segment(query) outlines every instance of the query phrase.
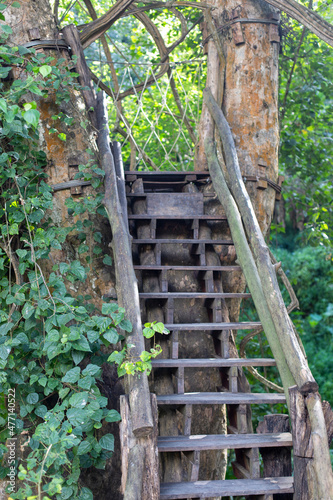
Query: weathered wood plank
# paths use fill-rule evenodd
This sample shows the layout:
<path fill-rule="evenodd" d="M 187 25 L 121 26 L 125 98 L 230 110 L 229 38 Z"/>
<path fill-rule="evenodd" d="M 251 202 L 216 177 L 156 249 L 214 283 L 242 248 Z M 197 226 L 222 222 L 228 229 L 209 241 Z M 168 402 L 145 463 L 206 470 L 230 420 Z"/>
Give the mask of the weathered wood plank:
<path fill-rule="evenodd" d="M 132 214 L 127 217 L 131 220 L 152 220 L 150 219 L 157 220 L 214 220 L 226 220 L 226 216 L 222 215 L 206 215 L 208 214 L 202 215 L 150 215 L 146 214 L 140 215 L 137 214 L 133 215 Z"/>
<path fill-rule="evenodd" d="M 139 293 L 140 298 L 151 299 L 169 299 L 173 298 L 184 299 L 191 299 L 195 298 L 197 299 L 220 298 L 250 298 L 252 294 L 246 293 L 222 293 L 214 292 L 216 293 L 184 292 L 170 292 L 166 293 Z"/>
<path fill-rule="evenodd" d="M 264 393 L 240 393 L 218 392 L 211 393 L 205 392 L 200 393 L 189 393 L 181 394 L 161 395 L 157 396 L 157 403 L 160 405 L 172 405 L 195 404 L 228 404 L 232 405 L 247 404 L 272 404 L 285 403 L 286 400 L 284 394 Z"/>
<path fill-rule="evenodd" d="M 249 434 L 235 435 L 231 434 L 225 435 L 194 435 L 190 436 L 158 437 L 158 448 L 159 452 L 163 452 L 205 450 L 230 449 L 255 448 L 265 448 L 288 447 L 292 447 L 292 436 L 290 432 L 282 433 L 266 434 L 262 435 L 258 434 Z"/>
<path fill-rule="evenodd" d="M 233 245 L 232 240 L 204 239 L 148 239 L 132 239 L 133 244 L 155 244 L 159 243 L 164 244 L 196 244 L 201 243 L 219 245 Z M 87 181 L 89 184 L 91 182 Z"/>
<path fill-rule="evenodd" d="M 149 193 L 146 198 L 147 202 L 147 214 L 156 216 L 160 216 L 160 214 L 171 216 L 183 217 L 184 216 L 203 216 L 203 198 L 202 193 L 193 193 L 188 194 L 182 193 Z"/>
<path fill-rule="evenodd" d="M 228 323 L 193 323 L 185 324 L 187 323 L 181 324 L 166 324 L 165 327 L 171 330 L 176 329 L 179 331 L 182 330 L 209 330 L 209 331 L 213 330 L 217 330 L 221 331 L 226 329 L 231 330 L 229 329 L 236 330 L 246 330 L 254 328 L 258 328 L 262 324 L 259 322 L 232 322 Z"/>
<path fill-rule="evenodd" d="M 229 367 L 234 366 L 238 367 L 255 366 L 276 366 L 275 360 L 271 358 L 226 358 L 228 359 L 220 358 L 206 358 L 201 359 L 195 358 L 197 359 L 158 359 L 152 360 L 153 368 L 175 368 L 179 366 L 184 366 L 184 368 L 203 367 Z"/>
<path fill-rule="evenodd" d="M 134 269 L 139 270 L 149 270 L 153 271 L 158 270 L 168 270 L 181 271 L 185 270 L 192 271 L 209 271 L 228 272 L 239 271 L 241 267 L 237 266 L 180 266 L 166 265 L 162 266 L 154 265 L 134 265 Z"/>
<path fill-rule="evenodd" d="M 288 445 L 281 448 L 272 448 L 274 447 L 265 448 L 261 445 L 259 445 L 264 465 L 263 476 L 266 477 L 284 477 L 292 475 L 291 451 Z M 265 415 L 263 421 L 258 424 L 257 432 L 261 437 L 266 436 L 266 437 L 275 435 L 277 433 L 289 434 L 290 428 L 289 419 L 288 415 L 282 414 L 273 414 L 269 415 Z M 293 495 L 287 493 L 277 497 L 281 500 L 292 500 Z"/>
<path fill-rule="evenodd" d="M 226 496 L 263 495 L 263 494 L 284 493 L 284 492 L 293 493 L 293 477 L 285 477 L 283 478 L 269 478 L 253 480 L 236 480 L 214 481 L 202 481 L 182 483 L 161 483 L 160 500 L 182 499 L 193 498 L 204 498 Z"/>

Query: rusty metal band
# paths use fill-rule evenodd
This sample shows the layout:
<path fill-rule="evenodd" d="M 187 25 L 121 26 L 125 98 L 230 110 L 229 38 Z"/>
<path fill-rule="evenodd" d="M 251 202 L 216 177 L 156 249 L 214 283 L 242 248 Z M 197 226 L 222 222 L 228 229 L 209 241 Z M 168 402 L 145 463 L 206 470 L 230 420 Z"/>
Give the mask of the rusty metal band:
<path fill-rule="evenodd" d="M 267 19 L 262 19 L 242 18 L 236 18 L 236 19 L 216 28 L 216 31 L 219 33 L 228 28 L 234 24 L 238 23 L 249 24 L 255 23 L 264 24 L 273 24 L 279 26 L 281 22 L 271 19 L 273 20 Z M 211 33 L 202 43 L 201 45 L 203 46 L 211 39 L 213 35 Z"/>
<path fill-rule="evenodd" d="M 73 187 L 86 186 L 92 185 L 90 181 L 73 180 L 57 184 L 51 186 L 54 192 L 69 189 Z M 258 182 L 259 180 L 263 180 L 278 193 L 281 193 L 282 187 L 276 183 L 264 177 L 258 176 L 243 176 L 244 182 Z M 158 182 L 150 181 L 152 182 L 147 181 L 146 183 L 154 184 L 158 183 L 163 185 L 163 182 Z M 173 183 L 174 184 L 185 184 L 189 181 L 182 181 Z M 199 182 L 203 183 L 207 181 L 201 179 Z"/>
<path fill-rule="evenodd" d="M 65 40 L 60 39 L 58 40 L 37 40 L 31 41 L 25 44 L 21 44 L 26 48 L 30 48 L 39 49 L 39 48 L 46 49 L 55 49 L 68 50 L 69 52 L 70 48 L 69 46 L 65 41 Z"/>

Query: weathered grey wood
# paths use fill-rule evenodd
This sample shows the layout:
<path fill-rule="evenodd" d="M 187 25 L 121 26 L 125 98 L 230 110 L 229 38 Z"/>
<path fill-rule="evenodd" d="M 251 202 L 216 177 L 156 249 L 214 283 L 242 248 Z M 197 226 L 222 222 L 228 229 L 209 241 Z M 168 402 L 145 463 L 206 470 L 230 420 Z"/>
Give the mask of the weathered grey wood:
<path fill-rule="evenodd" d="M 133 244 L 155 244 L 159 243 L 164 244 L 196 244 L 200 243 L 216 245 L 233 245 L 233 242 L 230 240 L 219 240 L 209 239 L 211 240 L 205 239 L 201 240 L 197 239 L 133 239 Z"/>
<path fill-rule="evenodd" d="M 157 409 L 156 396 L 152 393 L 151 398 L 152 411 L 154 422 L 154 432 L 147 438 L 136 438 L 133 432 L 132 422 L 129 404 L 129 399 L 127 395 L 120 396 L 120 410 L 122 419 L 120 425 L 121 458 L 122 460 L 122 475 L 121 490 L 124 495 L 124 500 L 158 500 L 159 496 L 159 486 L 158 463 L 156 459 L 157 449 Z"/>
<path fill-rule="evenodd" d="M 192 461 L 192 467 L 190 481 L 197 481 L 199 477 L 200 459 L 200 451 L 196 450 L 193 455 L 194 455 Z"/>
<path fill-rule="evenodd" d="M 165 215 L 140 215 L 134 214 L 136 215 L 130 215 L 127 217 L 131 220 L 192 220 L 196 221 L 203 220 L 226 220 L 226 216 L 222 215 Z M 194 238 L 198 238 L 195 235 Z"/>
<path fill-rule="evenodd" d="M 170 270 L 179 271 L 187 270 L 190 271 L 210 271 L 227 272 L 231 272 L 240 270 L 240 266 L 183 266 L 167 265 L 163 266 L 151 265 L 146 266 L 140 265 L 134 265 L 134 269 L 139 270 L 164 271 Z"/>
<path fill-rule="evenodd" d="M 219 293 L 215 292 L 211 293 L 189 292 L 171 292 L 167 293 L 140 293 L 140 298 L 151 299 L 169 299 L 173 298 L 184 299 L 191 299 L 195 298 L 197 299 L 220 298 L 250 298 L 252 294 L 246 293 Z"/>
<path fill-rule="evenodd" d="M 121 150 L 121 146 L 119 142 L 113 140 L 111 148 L 114 159 L 115 168 L 117 180 L 117 188 L 121 209 L 125 224 L 128 228 L 128 217 L 127 202 L 125 186 L 125 181 L 123 165 Z"/>
<path fill-rule="evenodd" d="M 249 329 L 256 328 L 261 325 L 259 322 L 231 322 L 229 323 L 216 323 L 218 324 L 210 323 L 200 323 L 178 324 L 166 324 L 165 327 L 171 330 L 177 329 L 178 331 L 183 330 L 219 330 L 221 331 L 225 329 L 230 330 L 230 329 L 235 330 L 245 330 Z"/>
<path fill-rule="evenodd" d="M 229 176 L 230 189 L 238 206 L 256 265 L 270 315 L 275 327 L 278 338 L 290 371 L 301 392 L 314 392 L 318 390 L 318 386 L 309 368 L 296 336 L 279 288 L 275 269 L 272 264 L 268 249 L 255 214 L 250 198 L 243 182 L 233 137 L 229 126 L 220 107 L 209 89 L 204 89 L 204 100 L 215 122 L 222 140 L 226 166 Z"/>
<path fill-rule="evenodd" d="M 73 180 L 71 180 L 69 181 L 53 185 L 51 187 L 55 193 L 57 191 L 78 187 L 81 187 L 91 185 L 91 181 Z"/>
<path fill-rule="evenodd" d="M 276 366 L 276 363 L 274 359 L 266 358 L 229 358 L 225 359 L 221 358 L 215 358 L 201 359 L 195 358 L 197 359 L 158 359 L 152 360 L 152 364 L 154 368 L 175 368 L 179 366 L 184 366 L 184 368 L 203 367 L 229 367 L 234 366 L 238 367 L 255 366 Z"/>
<path fill-rule="evenodd" d="M 99 126 L 97 141 L 101 162 L 101 166 L 105 172 L 105 195 L 103 201 L 110 223 L 113 237 L 112 244 L 114 251 L 118 302 L 125 309 L 127 318 L 132 322 L 133 331 L 127 335 L 128 351 L 129 355 L 135 359 L 139 359 L 140 354 L 145 350 L 144 338 L 142 334 L 142 326 L 137 281 L 133 267 L 131 247 L 127 227 L 123 218 L 118 194 L 115 168 L 110 146 L 108 125 L 103 93 L 99 92 L 97 99 L 96 110 L 97 122 Z M 128 377 L 129 395 L 133 432 L 137 437 L 151 434 L 154 428 L 147 374 L 141 373 Z"/>
<path fill-rule="evenodd" d="M 213 393 L 204 392 L 200 393 L 189 393 L 181 394 L 161 395 L 157 396 L 157 401 L 158 405 L 171 405 L 194 404 L 228 404 L 232 405 L 247 404 L 272 404 L 285 403 L 286 400 L 284 394 L 264 393 L 263 394 L 257 393 L 237 393 L 219 392 Z"/>
<path fill-rule="evenodd" d="M 292 386 L 295 382 L 287 364 L 281 345 L 276 333 L 276 329 L 267 306 L 265 294 L 264 294 L 256 265 L 250 249 L 239 212 L 235 201 L 231 194 L 223 175 L 221 167 L 216 155 L 213 142 L 209 141 L 205 145 L 206 154 L 215 189 L 221 203 L 224 207 L 237 253 L 237 257 L 241 265 L 259 315 L 265 326 L 265 332 L 269 342 L 280 373 L 285 391 L 286 398 L 289 398 L 288 387 Z"/>
<path fill-rule="evenodd" d="M 193 498 L 205 498 L 225 496 L 234 496 L 257 495 L 289 492 L 293 492 L 293 477 L 287 477 L 283 478 L 271 478 L 252 480 L 237 480 L 215 481 L 202 481 L 183 483 L 161 483 L 160 500 L 182 499 Z"/>
<path fill-rule="evenodd" d="M 147 214 L 159 216 L 161 214 L 171 216 L 178 216 L 176 217 L 188 216 L 203 215 L 203 195 L 200 193 L 193 194 L 177 193 L 149 193 L 147 196 Z"/>
<path fill-rule="evenodd" d="M 312 500 L 314 491 L 313 486 L 315 483 L 315 474 L 313 466 L 313 447 L 310 423 L 304 397 L 300 392 L 296 386 L 289 388 L 290 404 L 290 415 L 293 439 L 294 467 L 295 493 L 294 500 Z"/>
<path fill-rule="evenodd" d="M 72 24 L 64 27 L 62 31 L 65 41 L 70 45 L 72 53 L 77 57 L 76 64 L 76 71 L 79 75 L 78 79 L 81 86 L 85 89 L 81 90 L 89 115 L 91 121 L 93 126 L 98 130 L 98 120 L 95 113 L 96 101 L 96 95 L 92 84 L 90 72 L 84 54 L 80 39 L 80 35 L 76 27 Z"/>
<path fill-rule="evenodd" d="M 261 448 L 269 448 L 292 447 L 292 435 L 288 432 L 283 433 L 265 434 L 246 434 L 236 435 L 230 434 L 224 435 L 220 434 L 216 435 L 196 435 L 188 436 L 158 437 L 158 452 L 184 451 L 224 449 Z"/>
<path fill-rule="evenodd" d="M 282 477 L 291 476 L 292 474 L 291 451 L 289 447 L 291 444 L 287 447 L 275 448 L 263 448 L 260 444 L 259 446 L 263 461 L 264 466 L 263 475 L 265 477 Z M 261 438 L 265 436 L 271 436 L 277 433 L 285 433 L 289 434 L 291 439 L 289 419 L 288 415 L 280 414 L 272 414 L 270 415 L 265 415 L 263 421 L 258 424 L 257 431 Z M 285 494 L 274 498 L 277 500 L 292 500 L 292 494 Z"/>

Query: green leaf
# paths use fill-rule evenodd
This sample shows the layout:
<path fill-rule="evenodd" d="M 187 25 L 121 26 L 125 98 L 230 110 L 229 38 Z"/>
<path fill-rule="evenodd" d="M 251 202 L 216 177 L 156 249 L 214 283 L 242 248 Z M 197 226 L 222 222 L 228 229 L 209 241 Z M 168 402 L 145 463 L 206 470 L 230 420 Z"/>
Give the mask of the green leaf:
<path fill-rule="evenodd" d="M 12 34 L 13 32 L 10 26 L 9 26 L 5 24 L 4 25 L 0 25 L 0 27 L 2 30 L 3 31 L 8 34 Z"/>
<path fill-rule="evenodd" d="M 14 323 L 10 322 L 8 323 L 6 323 L 0 326 L 0 337 L 3 336 L 5 336 L 11 329 L 14 325 Z"/>
<path fill-rule="evenodd" d="M 84 268 L 80 263 L 79 261 L 73 261 L 71 264 L 70 271 L 81 281 L 83 281 L 86 277 L 86 273 Z"/>
<path fill-rule="evenodd" d="M 91 451 L 92 449 L 92 445 L 89 441 L 85 440 L 87 441 L 82 441 L 79 446 L 77 452 L 78 455 L 82 455 L 87 453 Z"/>
<path fill-rule="evenodd" d="M 89 343 L 86 338 L 82 336 L 78 341 L 74 342 L 73 343 L 73 348 L 74 348 L 79 351 L 90 352 L 91 352 L 90 346 Z"/>
<path fill-rule="evenodd" d="M 88 393 L 86 392 L 81 392 L 73 394 L 70 398 L 69 401 L 69 402 L 72 407 L 79 408 L 83 408 L 87 405 L 88 401 Z"/>
<path fill-rule="evenodd" d="M 44 418 L 44 417 L 48 411 L 47 407 L 45 405 L 41 405 L 37 407 L 34 412 L 36 415 L 42 418 Z"/>
<path fill-rule="evenodd" d="M 115 410 L 113 409 L 109 411 L 106 416 L 105 419 L 106 422 L 117 422 L 121 420 L 121 418 L 120 414 Z"/>
<path fill-rule="evenodd" d="M 21 4 L 19 2 L 15 1 L 11 4 L 11 7 L 18 8 L 22 7 L 21 6 Z"/>
<path fill-rule="evenodd" d="M 48 76 L 52 71 L 52 67 L 48 65 L 42 65 L 39 69 L 39 71 L 42 75 L 44 77 Z"/>
<path fill-rule="evenodd" d="M 87 332 L 87 337 L 90 343 L 92 343 L 99 339 L 99 335 L 100 336 L 98 332 L 93 330 L 91 330 Z"/>
<path fill-rule="evenodd" d="M 133 329 L 132 326 L 131 322 L 127 319 L 123 319 L 119 325 L 119 327 L 129 333 L 131 333 Z"/>
<path fill-rule="evenodd" d="M 65 376 L 62 378 L 62 382 L 64 382 L 71 383 L 71 384 L 75 383 L 79 380 L 80 376 L 80 371 L 82 370 L 78 367 L 75 367 L 67 372 Z"/>
<path fill-rule="evenodd" d="M 32 393 L 28 395 L 26 399 L 27 403 L 32 405 L 36 404 L 39 400 L 39 396 L 38 393 Z"/>
<path fill-rule="evenodd" d="M 0 109 L 4 112 L 6 113 L 7 111 L 7 104 L 5 100 L 6 99 L 0 98 Z"/>
<path fill-rule="evenodd" d="M 152 324 L 152 327 L 155 332 L 162 333 L 164 332 L 164 324 L 160 322 L 154 324 Z"/>
<path fill-rule="evenodd" d="M 123 351 L 119 352 L 118 351 L 114 351 L 108 358 L 107 362 L 113 362 L 119 365 L 122 364 L 123 361 L 125 357 L 125 353 Z"/>
<path fill-rule="evenodd" d="M 23 308 L 22 312 L 22 316 L 26 319 L 30 318 L 34 312 L 35 311 L 35 307 L 32 305 L 28 303 L 26 303 Z"/>
<path fill-rule="evenodd" d="M 85 375 L 89 375 L 93 376 L 97 374 L 101 369 L 99 366 L 92 364 L 88 364 L 86 368 L 82 371 L 82 375 L 87 376 Z"/>
<path fill-rule="evenodd" d="M 103 262 L 105 265 L 112 266 L 112 259 L 109 255 L 105 255 L 103 259 Z"/>
<path fill-rule="evenodd" d="M 99 443 L 103 449 L 105 449 L 109 451 L 114 451 L 114 436 L 111 434 L 105 434 L 99 441 Z"/>
<path fill-rule="evenodd" d="M 103 333 L 103 337 L 109 342 L 113 344 L 116 344 L 119 340 L 119 336 L 115 329 L 110 329 Z"/>
<path fill-rule="evenodd" d="M 84 352 L 80 351 L 72 351 L 72 358 L 75 364 L 76 365 L 80 363 L 83 359 L 85 356 Z"/>
<path fill-rule="evenodd" d="M 148 339 L 151 338 L 155 335 L 155 331 L 153 329 L 146 327 L 143 329 L 143 333 L 144 337 Z"/>
<path fill-rule="evenodd" d="M 78 495 L 78 500 L 93 500 L 93 495 L 90 489 L 86 487 L 83 487 L 80 492 L 79 497 Z"/>
<path fill-rule="evenodd" d="M 0 345 L 0 357 L 2 360 L 6 360 L 8 357 L 10 353 L 11 349 L 9 346 Z"/>
<path fill-rule="evenodd" d="M 66 141 L 66 134 L 62 133 L 59 133 L 58 136 L 59 139 L 63 141 Z"/>
<path fill-rule="evenodd" d="M 28 111 L 24 112 L 22 116 L 26 122 L 36 128 L 38 126 L 40 115 L 39 111 L 35 109 L 29 109 Z"/>

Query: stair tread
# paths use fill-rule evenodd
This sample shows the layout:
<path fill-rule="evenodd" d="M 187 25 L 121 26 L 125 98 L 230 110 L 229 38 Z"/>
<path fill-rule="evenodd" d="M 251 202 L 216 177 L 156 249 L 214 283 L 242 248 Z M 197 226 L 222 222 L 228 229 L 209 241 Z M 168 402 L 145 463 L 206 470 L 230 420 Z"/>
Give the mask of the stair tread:
<path fill-rule="evenodd" d="M 222 322 L 220 323 L 180 323 L 170 324 L 166 323 L 165 327 L 170 330 L 221 330 L 219 331 L 226 330 L 239 330 L 243 329 L 245 330 L 260 327 L 262 323 L 258 322 Z"/>
<path fill-rule="evenodd" d="M 233 449 L 252 448 L 275 447 L 288 447 L 292 446 L 292 436 L 290 432 L 284 433 L 260 434 L 240 434 L 236 435 L 232 434 L 222 435 L 194 435 L 188 436 L 164 437 L 158 437 L 158 448 L 160 452 L 184 451 L 201 450 Z"/>
<path fill-rule="evenodd" d="M 225 359 L 221 358 L 207 358 L 199 359 L 156 359 L 152 360 L 152 364 L 153 368 L 170 368 L 175 367 L 182 366 L 186 368 L 199 367 L 225 367 L 238 366 L 242 367 L 251 366 L 276 366 L 276 361 L 272 358 L 229 358 Z"/>
<path fill-rule="evenodd" d="M 293 493 L 293 477 L 278 477 L 276 478 L 251 479 L 204 481 L 173 483 L 162 483 L 160 491 L 160 500 L 182 499 L 193 498 L 207 498 L 217 496 L 232 496 L 255 495 L 286 493 Z"/>
<path fill-rule="evenodd" d="M 197 239 L 162 239 L 155 238 L 151 239 L 133 239 L 131 243 L 138 244 L 153 244 L 157 243 L 168 244 L 178 244 L 176 243 L 185 244 L 197 244 L 202 243 L 209 244 L 224 245 L 222 244 L 228 245 L 232 245 L 234 244 L 232 240 L 219 240 L 201 239 L 203 240 Z"/>
<path fill-rule="evenodd" d="M 182 220 L 226 220 L 226 215 L 211 215 L 207 214 L 201 215 L 165 215 L 159 214 L 161 215 L 138 214 L 131 214 L 127 216 L 129 220 L 134 220 L 159 219 L 163 220 L 164 219 L 168 220 L 169 219 L 173 220 L 177 219 Z"/>
<path fill-rule="evenodd" d="M 134 269 L 141 270 L 181 270 L 198 271 L 202 270 L 207 271 L 236 271 L 241 270 L 240 266 L 203 266 L 174 265 L 133 265 Z"/>
<path fill-rule="evenodd" d="M 161 395 L 157 396 L 157 403 L 160 405 L 173 405 L 196 404 L 272 404 L 285 403 L 286 399 L 284 394 L 272 393 L 245 393 L 237 392 L 239 393 L 223 392 L 195 392 L 191 393 Z"/>
<path fill-rule="evenodd" d="M 164 299 L 171 298 L 203 298 L 201 299 L 210 298 L 250 298 L 252 294 L 248 293 L 227 293 L 217 292 L 213 293 L 201 292 L 157 292 L 153 293 L 139 293 L 140 298 L 166 298 Z"/>

